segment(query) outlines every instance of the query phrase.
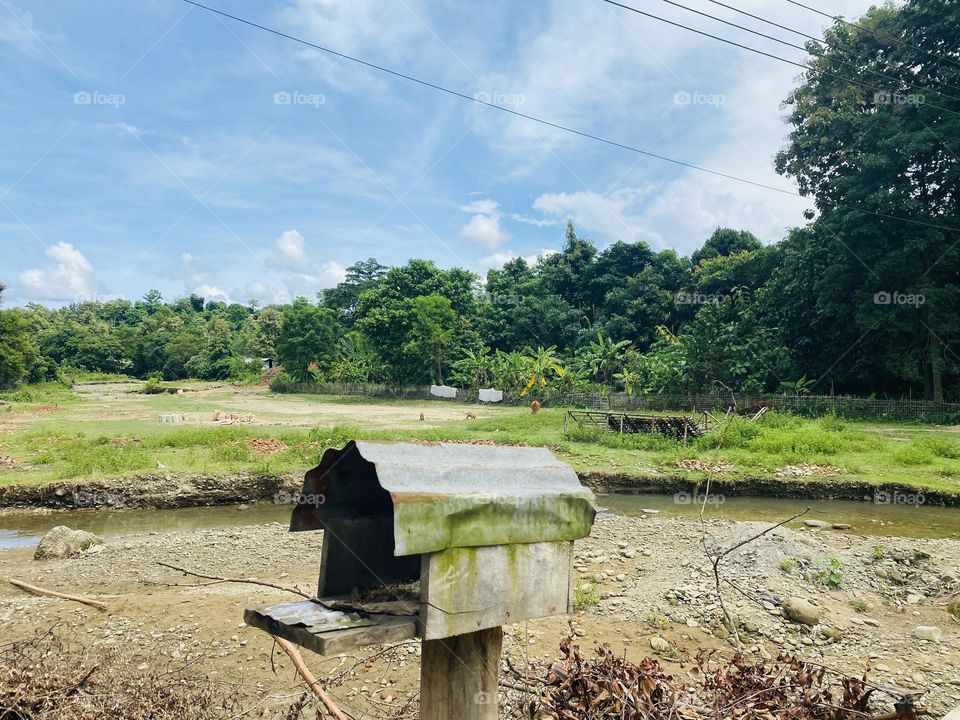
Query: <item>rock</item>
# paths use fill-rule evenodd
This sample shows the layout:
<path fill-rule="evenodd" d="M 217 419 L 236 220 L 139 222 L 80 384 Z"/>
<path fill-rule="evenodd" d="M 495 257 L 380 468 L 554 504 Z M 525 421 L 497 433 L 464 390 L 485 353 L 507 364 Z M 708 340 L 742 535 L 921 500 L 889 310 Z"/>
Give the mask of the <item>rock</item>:
<path fill-rule="evenodd" d="M 821 628 L 821 634 L 825 637 L 831 640 L 835 641 L 839 641 L 843 639 L 844 635 L 842 631 L 836 628 L 825 626 Z"/>
<path fill-rule="evenodd" d="M 846 530 L 851 528 L 851 524 L 841 523 L 832 523 L 831 528 L 837 530 Z"/>
<path fill-rule="evenodd" d="M 864 624 L 874 627 L 879 627 L 881 623 L 877 620 L 872 618 L 862 618 Z"/>
<path fill-rule="evenodd" d="M 952 710 L 946 715 L 944 716 L 943 720 L 960 720 L 960 706 L 958 706 Z"/>
<path fill-rule="evenodd" d="M 922 600 L 922 596 L 915 594 L 908 594 L 906 598 L 906 602 L 911 605 L 918 604 Z"/>
<path fill-rule="evenodd" d="M 782 606 L 788 619 L 809 626 L 816 626 L 819 622 L 819 609 L 814 605 L 805 599 L 793 597 L 786 600 Z"/>
<path fill-rule="evenodd" d="M 659 636 L 652 636 L 649 641 L 650 647 L 654 650 L 660 652 L 667 650 L 670 646 L 669 642 L 663 638 Z"/>
<path fill-rule="evenodd" d="M 813 519 L 809 519 L 804 521 L 805 527 L 816 528 L 827 528 L 831 527 L 831 523 L 825 521 Z"/>
<path fill-rule="evenodd" d="M 62 525 L 53 528 L 44 535 L 37 547 L 34 554 L 34 560 L 60 559 L 67 558 L 87 550 L 93 546 L 103 544 L 103 539 L 89 532 L 74 530 Z"/>
<path fill-rule="evenodd" d="M 942 637 L 942 633 L 941 629 L 935 626 L 921 626 L 916 627 L 913 632 L 914 638 L 936 642 L 940 641 Z"/>

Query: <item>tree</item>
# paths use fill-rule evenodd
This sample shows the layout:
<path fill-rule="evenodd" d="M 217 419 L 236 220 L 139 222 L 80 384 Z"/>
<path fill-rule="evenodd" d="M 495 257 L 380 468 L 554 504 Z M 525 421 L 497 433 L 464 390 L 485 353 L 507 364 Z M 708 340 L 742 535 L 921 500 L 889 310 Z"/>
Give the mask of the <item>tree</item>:
<path fill-rule="evenodd" d="M 960 42 L 960 6 L 949 0 L 910 0 L 902 6 L 873 7 L 855 26 L 838 23 L 825 33 L 830 48 L 817 48 L 817 56 L 799 87 L 787 98 L 792 128 L 789 145 L 776 157 L 776 170 L 795 179 L 802 193 L 812 197 L 820 214 L 808 232 L 795 236 L 796 269 L 808 274 L 780 281 L 815 285 L 818 270 L 842 276 L 842 297 L 808 295 L 808 308 L 783 308 L 786 313 L 806 311 L 843 330 L 816 363 L 831 368 L 824 382 L 849 378 L 862 390 L 920 385 L 929 399 L 942 399 L 945 378 L 956 379 L 960 367 L 950 348 L 960 337 L 960 318 L 955 311 L 960 297 L 960 248 L 956 242 L 960 228 L 960 161 L 950 139 L 960 136 L 960 102 L 937 91 L 960 82 L 960 67 L 950 55 Z M 925 303 L 909 305 L 876 301 L 895 296 L 923 296 Z M 814 333 L 795 323 L 799 344 L 810 346 L 817 342 Z M 875 92 L 860 85 L 867 76 L 885 92 Z M 861 379 L 848 376 L 848 369 L 856 367 Z"/>
<path fill-rule="evenodd" d="M 449 363 L 457 316 L 449 299 L 441 295 L 436 293 L 418 297 L 410 300 L 412 322 L 409 334 L 409 339 L 404 346 L 404 352 L 414 361 L 418 358 L 429 360 L 429 364 L 418 374 L 422 376 L 430 374 L 439 384 L 444 384 L 444 369 Z"/>
<path fill-rule="evenodd" d="M 761 242 L 750 231 L 718 227 L 700 249 L 691 254 L 691 262 L 695 267 L 705 260 L 718 257 L 724 257 L 746 252 L 753 252 L 763 247 Z"/>
<path fill-rule="evenodd" d="M 463 357 L 452 363 L 452 367 L 455 371 L 454 380 L 455 381 L 472 388 L 478 388 L 487 385 L 491 379 L 494 360 L 489 347 L 483 346 L 476 350 L 468 348 L 463 350 Z"/>
<path fill-rule="evenodd" d="M 0 388 L 10 386 L 28 378 L 38 360 L 38 350 L 33 337 L 27 315 L 21 309 L 0 310 Z M 2 303 L 2 295 L 6 285 L 0 282 L 0 303 Z"/>
<path fill-rule="evenodd" d="M 277 356 L 286 373 L 296 381 L 306 382 L 314 378 L 310 367 L 315 364 L 321 372 L 325 371 L 336 357 L 337 340 L 342 335 L 334 313 L 331 309 L 313 306 L 305 298 L 299 297 L 291 305 L 284 309 L 282 326 L 276 343 Z"/>
<path fill-rule="evenodd" d="M 340 313 L 343 320 L 348 325 L 352 324 L 354 311 L 361 293 L 377 284 L 389 269 L 372 257 L 364 261 L 358 261 L 346 269 L 346 276 L 343 282 L 339 283 L 333 288 L 323 290 L 321 294 L 323 305 Z"/>
<path fill-rule="evenodd" d="M 585 370 L 588 377 L 596 382 L 606 385 L 610 385 L 615 373 L 622 368 L 624 354 L 631 344 L 629 340 L 614 342 L 604 337 L 601 333 L 597 333 L 596 341 L 580 347 L 575 356 L 576 363 Z"/>
<path fill-rule="evenodd" d="M 566 373 L 554 345 L 547 348 L 540 346 L 535 350 L 527 349 L 524 358 L 529 378 L 524 389 L 521 393 L 521 397 L 525 396 L 530 390 L 543 389 L 547 387 L 550 380 L 561 377 Z"/>

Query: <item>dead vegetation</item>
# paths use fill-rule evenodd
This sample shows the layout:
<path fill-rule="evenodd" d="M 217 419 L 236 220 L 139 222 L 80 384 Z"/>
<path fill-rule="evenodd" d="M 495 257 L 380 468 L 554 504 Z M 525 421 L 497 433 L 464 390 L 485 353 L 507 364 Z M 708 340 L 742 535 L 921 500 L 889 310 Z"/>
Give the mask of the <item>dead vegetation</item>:
<path fill-rule="evenodd" d="M 523 684 L 511 688 L 522 691 L 525 697 L 515 700 L 516 706 L 521 706 L 526 717 L 562 720 L 776 720 L 868 720 L 872 718 L 905 718 L 929 714 L 925 709 L 913 707 L 913 697 L 892 695 L 903 710 L 888 714 L 871 715 L 871 696 L 887 690 L 868 681 L 866 672 L 862 677 L 851 677 L 786 654 L 768 662 L 753 662 L 739 654 L 719 667 L 713 667 L 709 654 L 700 654 L 684 680 L 668 674 L 655 659 L 646 658 L 635 664 L 615 654 L 606 646 L 597 649 L 596 657 L 585 659 L 569 636 L 560 645 L 562 661 L 539 669 L 540 678 L 519 677 Z"/>
<path fill-rule="evenodd" d="M 216 719 L 233 717 L 242 712 L 234 692 L 227 692 L 205 678 L 192 677 L 183 667 L 148 667 L 121 653 L 104 654 L 94 659 L 67 646 L 65 642 L 49 632 L 29 640 L 0 647 L 0 720 L 97 720 L 104 718 L 119 720 L 180 720 L 206 718 Z"/>

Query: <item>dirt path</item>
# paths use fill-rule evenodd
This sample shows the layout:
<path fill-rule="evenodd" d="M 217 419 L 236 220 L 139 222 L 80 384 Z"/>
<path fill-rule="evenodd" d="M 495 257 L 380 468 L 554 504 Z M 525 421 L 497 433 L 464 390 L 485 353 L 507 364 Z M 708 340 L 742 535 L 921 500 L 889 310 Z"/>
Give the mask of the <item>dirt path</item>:
<path fill-rule="evenodd" d="M 112 647 L 132 645 L 143 668 L 158 661 L 184 663 L 189 673 L 241 683 L 250 705 L 278 718 L 300 691 L 285 656 L 277 653 L 272 661 L 269 637 L 242 624 L 243 608 L 291 598 L 269 588 L 197 581 L 157 565 L 160 560 L 216 574 L 258 578 L 311 590 L 316 582 L 321 533 L 288 533 L 283 525 L 272 524 L 128 536 L 109 540 L 99 551 L 66 560 L 33 561 L 31 548 L 0 551 L 0 577 L 103 599 L 110 607 L 107 613 L 66 601 L 27 595 L 6 583 L 0 586 L 0 625 L 4 641 L 24 638 L 53 627 L 96 655 Z M 925 701 L 941 712 L 960 703 L 960 626 L 945 610 L 947 599 L 959 589 L 960 541 L 887 539 L 877 551 L 878 541 L 824 530 L 779 530 L 728 557 L 724 574 L 749 596 L 760 595 L 764 606 L 728 589 L 724 598 L 738 618 L 745 651 L 766 657 L 785 649 L 815 661 L 861 673 L 868 659 L 874 666 L 873 679 L 889 685 L 930 688 Z M 658 654 L 677 673 L 685 672 L 679 664 L 704 649 L 734 652 L 720 622 L 720 611 L 700 544 L 701 528 L 697 522 L 676 519 L 600 517 L 591 537 L 577 544 L 577 571 L 603 599 L 572 618 L 585 649 L 604 641 L 633 660 L 652 653 L 651 638 L 661 636 L 669 645 Z M 416 696 L 419 646 L 413 642 L 383 651 L 375 648 L 357 657 L 307 658 L 344 706 L 377 717 L 390 717 Z M 569 618 L 559 616 L 507 628 L 506 650 L 518 667 L 535 658 L 555 658 Z M 817 631 L 783 620 L 778 604 L 795 595 L 820 607 L 824 618 Z M 710 542 L 724 547 L 765 527 L 757 523 L 710 523 Z M 815 575 L 830 556 L 840 560 L 843 588 L 829 590 Z M 943 632 L 937 643 L 912 638 L 916 625 L 935 625 Z"/>

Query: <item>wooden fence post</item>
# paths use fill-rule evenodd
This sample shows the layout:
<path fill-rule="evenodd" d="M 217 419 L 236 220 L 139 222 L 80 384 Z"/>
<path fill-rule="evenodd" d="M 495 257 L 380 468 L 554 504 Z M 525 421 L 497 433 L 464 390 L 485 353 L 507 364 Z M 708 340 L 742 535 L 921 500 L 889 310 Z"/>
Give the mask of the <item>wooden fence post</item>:
<path fill-rule="evenodd" d="M 503 634 L 501 626 L 469 633 L 435 640 L 425 640 L 422 644 L 420 720 L 497 720 L 499 712 L 498 699 L 498 678 Z"/>

